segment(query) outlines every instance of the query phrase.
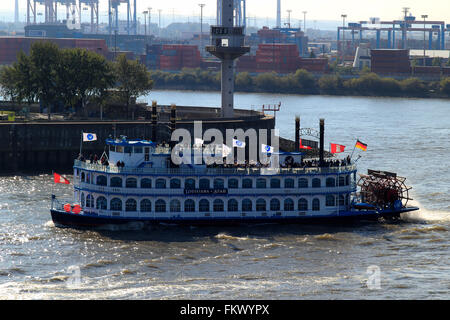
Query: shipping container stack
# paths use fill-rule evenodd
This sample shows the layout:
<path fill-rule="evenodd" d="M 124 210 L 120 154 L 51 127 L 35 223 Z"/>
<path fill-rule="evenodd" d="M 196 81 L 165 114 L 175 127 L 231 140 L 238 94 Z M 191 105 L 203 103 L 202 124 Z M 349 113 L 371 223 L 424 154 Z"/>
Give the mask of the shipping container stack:
<path fill-rule="evenodd" d="M 371 71 L 375 73 L 382 74 L 389 74 L 410 73 L 411 69 L 409 55 L 409 50 L 405 49 L 378 49 L 376 50 L 371 50 Z"/>
<path fill-rule="evenodd" d="M 328 59 L 326 58 L 300 58 L 299 68 L 306 70 L 309 72 L 319 73 L 323 73 L 328 71 Z"/>
<path fill-rule="evenodd" d="M 165 70 L 173 71 L 180 70 L 184 68 L 199 68 L 201 64 L 201 60 L 200 53 L 197 46 L 193 45 L 170 44 L 162 45 L 162 51 L 160 57 L 160 69 Z"/>
<path fill-rule="evenodd" d="M 160 44 L 154 44 L 152 45 L 147 45 L 146 50 L 146 63 L 145 63 L 148 69 L 152 69 L 155 70 L 160 69 L 160 58 L 162 50 L 162 45 Z"/>
<path fill-rule="evenodd" d="M 239 58 L 236 62 L 236 68 L 237 72 L 248 72 L 252 73 L 256 72 L 256 56 L 248 55 L 244 55 Z"/>
<path fill-rule="evenodd" d="M 294 44 L 279 44 L 274 43 L 270 44 L 259 44 L 256 54 L 256 72 L 269 72 L 274 71 L 278 73 L 290 73 L 295 72 L 298 68 L 300 63 L 300 59 L 299 55 L 298 46 Z"/>
<path fill-rule="evenodd" d="M 32 44 L 37 42 L 44 41 L 52 42 L 62 49 L 65 48 L 81 48 L 96 52 L 105 56 L 108 56 L 108 49 L 105 40 L 93 39 L 69 39 L 47 38 L 11 37 L 0 37 L 0 65 L 8 65 L 14 63 L 17 59 L 17 54 L 22 51 L 26 54 L 29 54 Z"/>

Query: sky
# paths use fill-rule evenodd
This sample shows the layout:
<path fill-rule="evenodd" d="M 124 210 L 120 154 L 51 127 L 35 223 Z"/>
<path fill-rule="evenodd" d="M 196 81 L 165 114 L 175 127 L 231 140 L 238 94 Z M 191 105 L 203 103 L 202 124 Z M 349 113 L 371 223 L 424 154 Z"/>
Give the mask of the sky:
<path fill-rule="evenodd" d="M 303 18 L 303 11 L 307 11 L 306 20 L 311 22 L 315 20 L 327 20 L 342 21 L 341 14 L 347 14 L 349 23 L 368 19 L 372 17 L 378 17 L 384 20 L 399 19 L 402 15 L 402 7 L 409 7 L 412 14 L 419 18 L 423 14 L 427 14 L 430 20 L 445 21 L 450 24 L 450 0 L 444 0 L 320 0 L 282 0 L 282 20 L 286 22 L 288 14 L 286 10 L 292 10 L 291 21 L 297 21 Z M 145 9 L 151 6 L 155 21 L 158 9 L 162 9 L 162 14 L 166 20 L 171 20 L 175 17 L 183 15 L 192 16 L 192 20 L 200 15 L 199 3 L 205 3 L 204 17 L 215 17 L 217 0 L 137 0 L 138 12 L 141 16 Z M 247 0 L 247 18 L 257 17 L 261 19 L 274 20 L 276 15 L 276 0 Z M 13 14 L 14 6 L 14 0 L 0 0 L 0 20 L 10 19 L 8 13 Z M 27 0 L 19 0 L 20 14 L 21 20 L 25 18 Z M 108 0 L 100 0 L 100 8 L 101 16 L 106 16 Z M 123 15 L 126 11 L 126 5 L 122 5 Z"/>

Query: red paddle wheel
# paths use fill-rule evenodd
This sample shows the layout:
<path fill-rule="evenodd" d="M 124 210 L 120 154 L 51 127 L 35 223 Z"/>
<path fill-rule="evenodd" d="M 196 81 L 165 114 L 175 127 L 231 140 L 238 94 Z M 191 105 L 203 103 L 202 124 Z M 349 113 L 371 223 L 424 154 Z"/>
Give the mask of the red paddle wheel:
<path fill-rule="evenodd" d="M 360 178 L 357 184 L 360 188 L 360 196 L 362 202 L 374 205 L 381 209 L 392 207 L 401 203 L 402 207 L 406 207 L 407 202 L 411 199 L 408 191 L 412 188 L 406 186 L 405 183 L 406 178 L 398 176 L 394 173 L 383 171 L 368 170 L 368 175 L 360 174 Z"/>

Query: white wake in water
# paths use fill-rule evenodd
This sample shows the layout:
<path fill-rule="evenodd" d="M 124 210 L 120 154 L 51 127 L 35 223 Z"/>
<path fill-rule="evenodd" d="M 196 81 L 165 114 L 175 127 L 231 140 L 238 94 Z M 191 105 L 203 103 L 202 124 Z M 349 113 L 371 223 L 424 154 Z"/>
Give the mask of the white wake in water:
<path fill-rule="evenodd" d="M 409 204 L 421 208 L 417 211 L 405 213 L 401 215 L 402 219 L 409 221 L 430 222 L 450 222 L 450 212 L 441 210 L 429 210 L 424 207 L 416 200 L 413 200 L 407 203 Z"/>

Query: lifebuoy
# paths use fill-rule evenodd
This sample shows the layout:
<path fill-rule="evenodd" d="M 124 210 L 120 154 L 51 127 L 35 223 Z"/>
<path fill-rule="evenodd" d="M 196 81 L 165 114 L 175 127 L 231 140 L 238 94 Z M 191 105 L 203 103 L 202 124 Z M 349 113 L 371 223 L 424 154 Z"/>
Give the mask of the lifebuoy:
<path fill-rule="evenodd" d="M 79 214 L 81 211 L 81 206 L 77 204 L 78 205 L 74 205 L 73 208 L 72 212 L 76 214 Z"/>
<path fill-rule="evenodd" d="M 71 212 L 71 204 L 68 204 L 68 203 L 63 206 L 65 207 L 63 207 L 65 212 Z"/>

